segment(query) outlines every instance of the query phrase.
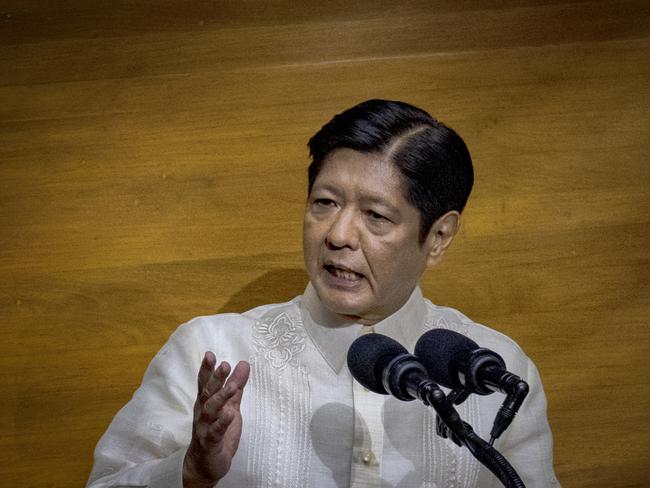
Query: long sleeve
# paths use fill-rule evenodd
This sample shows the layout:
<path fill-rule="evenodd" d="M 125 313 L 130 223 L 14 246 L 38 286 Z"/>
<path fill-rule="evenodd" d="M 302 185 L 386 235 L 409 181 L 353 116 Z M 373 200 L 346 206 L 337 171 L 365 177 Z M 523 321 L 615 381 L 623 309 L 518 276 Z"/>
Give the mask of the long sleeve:
<path fill-rule="evenodd" d="M 172 336 L 151 362 L 145 374 L 141 385 L 130 400 L 117 414 L 96 447 L 94 464 L 87 487 L 94 488 L 145 486 L 152 487 L 182 487 L 182 465 L 185 452 L 191 436 L 192 413 L 196 392 L 196 376 L 203 352 L 190 327 L 182 326 Z"/>

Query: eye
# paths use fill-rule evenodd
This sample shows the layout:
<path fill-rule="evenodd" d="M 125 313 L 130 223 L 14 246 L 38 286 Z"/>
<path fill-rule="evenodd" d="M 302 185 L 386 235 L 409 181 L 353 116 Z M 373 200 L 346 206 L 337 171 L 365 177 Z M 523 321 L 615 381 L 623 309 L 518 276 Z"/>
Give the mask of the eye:
<path fill-rule="evenodd" d="M 332 199 L 324 198 L 318 198 L 313 201 L 314 206 L 315 205 L 321 207 L 331 207 L 337 204 Z"/>
<path fill-rule="evenodd" d="M 337 202 L 331 198 L 323 197 L 314 198 L 310 205 L 311 212 L 315 215 L 327 215 L 331 212 L 337 208 Z"/>
<path fill-rule="evenodd" d="M 389 222 L 389 219 L 383 215 L 377 212 L 372 210 L 369 210 L 365 213 L 373 220 L 379 222 Z"/>

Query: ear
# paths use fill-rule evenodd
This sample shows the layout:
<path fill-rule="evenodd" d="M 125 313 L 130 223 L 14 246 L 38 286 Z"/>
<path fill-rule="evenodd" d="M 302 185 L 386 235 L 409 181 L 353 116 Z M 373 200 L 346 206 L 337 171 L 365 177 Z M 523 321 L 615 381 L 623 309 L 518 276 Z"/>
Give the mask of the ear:
<path fill-rule="evenodd" d="M 451 243 L 456 235 L 460 227 L 460 213 L 456 211 L 449 211 L 435 221 L 430 230 L 425 243 L 429 248 L 427 263 L 430 267 L 439 263 L 444 253 Z"/>

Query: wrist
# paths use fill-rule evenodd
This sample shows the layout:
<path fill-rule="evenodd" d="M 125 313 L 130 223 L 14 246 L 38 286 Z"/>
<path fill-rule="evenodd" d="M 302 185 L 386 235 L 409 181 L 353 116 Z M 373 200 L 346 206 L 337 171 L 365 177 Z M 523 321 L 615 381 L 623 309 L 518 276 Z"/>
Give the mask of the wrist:
<path fill-rule="evenodd" d="M 188 452 L 186 454 L 183 462 L 182 471 L 183 488 L 212 488 L 217 484 L 217 480 L 207 479 L 201 476 L 196 468 L 195 464 Z"/>

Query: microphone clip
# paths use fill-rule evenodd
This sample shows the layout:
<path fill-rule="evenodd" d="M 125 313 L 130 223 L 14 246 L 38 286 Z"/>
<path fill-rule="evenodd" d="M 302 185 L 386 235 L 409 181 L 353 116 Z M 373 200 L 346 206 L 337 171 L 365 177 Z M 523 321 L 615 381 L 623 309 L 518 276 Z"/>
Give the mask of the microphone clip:
<path fill-rule="evenodd" d="M 438 413 L 436 413 L 436 431 L 437 435 L 444 439 L 449 439 L 451 440 L 460 447 L 464 444 L 457 435 L 450 431 L 449 427 L 445 423 Z M 472 392 L 469 388 L 460 387 L 451 391 L 447 396 L 447 400 L 454 405 L 460 405 L 467 399 Z"/>

